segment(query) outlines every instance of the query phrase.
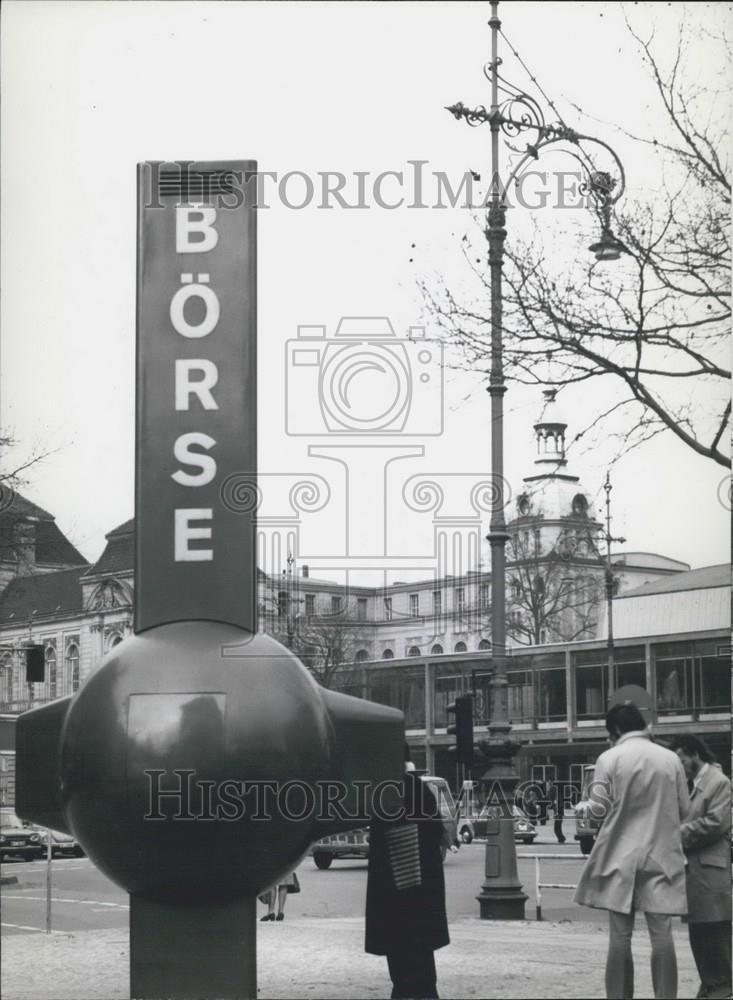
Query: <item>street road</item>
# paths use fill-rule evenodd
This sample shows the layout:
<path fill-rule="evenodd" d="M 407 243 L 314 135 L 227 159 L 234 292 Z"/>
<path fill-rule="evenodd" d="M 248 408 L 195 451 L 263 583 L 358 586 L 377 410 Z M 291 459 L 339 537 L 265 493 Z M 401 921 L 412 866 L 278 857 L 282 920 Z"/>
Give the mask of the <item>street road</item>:
<path fill-rule="evenodd" d="M 65 932 L 97 928 L 126 928 L 128 921 L 128 895 L 96 870 L 87 858 L 77 859 L 57 859 L 52 862 L 53 882 L 52 930 Z M 330 869 L 323 871 L 316 869 L 311 858 L 306 858 L 298 870 L 302 892 L 288 897 L 285 918 L 359 916 L 364 912 L 367 871 L 366 863 L 361 861 L 334 861 Z M 16 875 L 19 884 L 4 886 L 2 890 L 2 934 L 23 934 L 45 929 L 45 862 L 8 862 L 3 865 L 3 875 Z M 535 919 L 535 863 L 526 856 L 536 853 L 559 853 L 576 860 L 542 862 L 542 880 L 548 882 L 576 883 L 583 864 L 578 847 L 570 838 L 564 846 L 557 845 L 548 828 L 540 828 L 538 842 L 531 846 L 517 845 L 519 877 L 529 898 L 526 907 L 527 919 Z M 483 876 L 484 844 L 463 845 L 457 855 L 448 855 L 445 866 L 447 904 L 449 919 L 478 916 L 477 896 Z M 565 919 L 590 923 L 604 923 L 604 914 L 572 905 L 572 892 L 564 890 L 543 890 L 542 911 L 545 920 Z"/>

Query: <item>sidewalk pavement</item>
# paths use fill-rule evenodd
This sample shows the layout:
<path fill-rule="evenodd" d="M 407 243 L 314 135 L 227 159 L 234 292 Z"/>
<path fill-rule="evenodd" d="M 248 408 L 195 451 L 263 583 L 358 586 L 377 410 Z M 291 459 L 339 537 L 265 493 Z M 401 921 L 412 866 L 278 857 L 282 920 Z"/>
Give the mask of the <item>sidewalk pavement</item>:
<path fill-rule="evenodd" d="M 436 953 L 439 992 L 442 998 L 603 998 L 603 974 L 608 933 L 604 924 L 481 921 L 478 917 L 458 920 L 450 924 L 451 944 Z M 299 918 L 258 926 L 258 997 L 264 1000 L 299 1000 L 314 998 L 354 1000 L 389 998 L 391 987 L 384 958 L 364 954 L 364 917 L 340 918 Z M 3 1000 L 122 1000 L 129 997 L 128 974 L 128 934 L 120 930 L 96 930 L 67 934 L 27 934 L 4 936 L 1 986 Z M 680 979 L 679 998 L 695 998 L 699 984 L 687 940 L 686 929 L 676 922 L 675 931 Z M 653 997 L 649 967 L 649 942 L 643 917 L 638 920 L 633 945 L 636 968 L 637 998 Z"/>

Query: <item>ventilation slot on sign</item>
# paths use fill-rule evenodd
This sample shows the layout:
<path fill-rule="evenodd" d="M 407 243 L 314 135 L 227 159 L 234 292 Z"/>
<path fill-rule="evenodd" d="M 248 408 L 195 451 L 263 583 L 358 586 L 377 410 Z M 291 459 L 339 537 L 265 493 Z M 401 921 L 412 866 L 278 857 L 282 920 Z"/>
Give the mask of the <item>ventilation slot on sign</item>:
<path fill-rule="evenodd" d="M 162 170 L 159 175 L 159 196 L 164 197 L 174 197 L 181 201 L 198 203 L 208 201 L 212 196 L 233 194 L 237 180 L 241 181 L 233 172 L 225 170 L 206 172 L 183 169 L 181 170 Z"/>

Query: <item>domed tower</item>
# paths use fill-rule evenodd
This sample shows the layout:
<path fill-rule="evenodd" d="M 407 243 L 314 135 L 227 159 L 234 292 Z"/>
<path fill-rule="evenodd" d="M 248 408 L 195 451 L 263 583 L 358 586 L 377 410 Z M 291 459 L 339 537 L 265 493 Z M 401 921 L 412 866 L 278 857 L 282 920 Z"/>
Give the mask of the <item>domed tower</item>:
<path fill-rule="evenodd" d="M 556 401 L 556 389 L 546 389 L 539 419 L 534 425 L 537 449 L 533 473 L 525 477 L 508 513 L 507 585 L 508 631 L 515 641 L 532 644 L 591 636 L 595 624 L 603 577 L 603 569 L 598 548 L 598 537 L 602 527 L 595 517 L 593 499 L 576 475 L 569 470 L 565 452 L 565 437 L 567 424 Z"/>

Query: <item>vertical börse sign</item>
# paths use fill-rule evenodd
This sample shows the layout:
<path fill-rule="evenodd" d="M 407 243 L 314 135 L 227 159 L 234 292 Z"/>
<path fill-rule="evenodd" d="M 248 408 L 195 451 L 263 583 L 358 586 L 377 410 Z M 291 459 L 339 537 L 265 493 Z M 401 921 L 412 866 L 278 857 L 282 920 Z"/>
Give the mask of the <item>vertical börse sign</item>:
<path fill-rule="evenodd" d="M 173 164 L 142 163 L 138 167 L 136 547 L 135 632 L 169 622 L 200 619 L 223 622 L 255 630 L 256 582 L 253 511 L 246 517 L 222 503 L 222 487 L 233 476 L 254 480 L 256 465 L 256 209 L 230 194 L 232 178 L 250 177 L 257 171 L 254 160 Z"/>

